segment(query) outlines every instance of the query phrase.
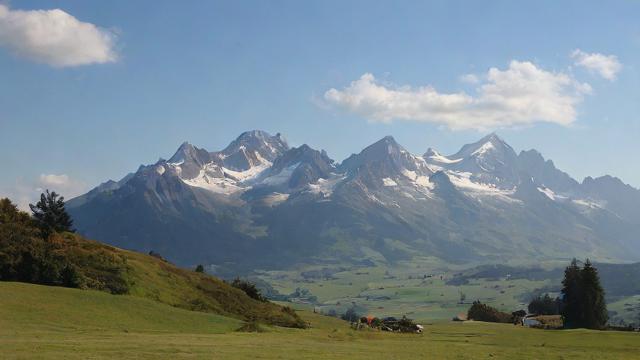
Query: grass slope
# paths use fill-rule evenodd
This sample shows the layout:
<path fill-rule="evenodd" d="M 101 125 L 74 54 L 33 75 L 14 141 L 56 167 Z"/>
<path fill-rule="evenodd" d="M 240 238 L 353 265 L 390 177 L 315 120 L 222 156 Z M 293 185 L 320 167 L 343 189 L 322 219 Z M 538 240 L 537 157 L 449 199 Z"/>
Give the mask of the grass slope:
<path fill-rule="evenodd" d="M 126 257 L 128 266 L 127 277 L 130 283 L 129 294 L 150 299 L 184 309 L 208 312 L 246 319 L 253 319 L 273 325 L 292 327 L 304 327 L 304 322 L 293 312 L 284 307 L 268 302 L 261 302 L 248 297 L 244 292 L 229 285 L 219 279 L 209 275 L 179 268 L 163 260 L 150 256 L 134 252 L 109 247 L 114 251 Z"/>
<path fill-rule="evenodd" d="M 304 327 L 305 323 L 290 309 L 268 302 L 262 302 L 251 298 L 242 291 L 212 276 L 206 274 L 179 268 L 161 258 L 124 250 L 86 239 L 76 234 L 65 233 L 53 235 L 46 240 L 27 236 L 17 240 L 10 236 L 0 239 L 0 266 L 6 265 L 10 269 L 20 270 L 33 267 L 43 269 L 47 271 L 29 271 L 24 273 L 49 274 L 56 274 L 59 268 L 72 268 L 76 278 L 74 287 L 97 290 L 119 294 L 126 294 L 155 301 L 183 309 L 212 313 L 286 327 Z M 41 277 L 13 278 L 4 279 L 0 275 L 0 280 L 18 280 L 31 283 L 41 283 L 50 284 Z M 60 276 L 50 276 L 52 284 L 61 284 L 54 280 Z M 12 274 L 11 270 L 4 273 Z"/>
<path fill-rule="evenodd" d="M 581 330 L 563 331 L 547 331 L 518 327 L 506 324 L 468 323 L 439 323 L 426 325 L 424 335 L 398 334 L 351 330 L 345 322 L 332 318 L 320 316 L 304 311 L 300 312 L 304 319 L 312 324 L 312 329 L 269 328 L 263 333 L 241 333 L 230 331 L 240 324 L 237 320 L 209 314 L 186 311 L 133 296 L 115 296 L 99 292 L 15 283 L 0 283 L 0 358 L 57 358 L 74 359 L 125 358 L 148 359 L 180 358 L 227 359 L 398 359 L 402 358 L 465 359 L 640 359 L 640 334 Z"/>
<path fill-rule="evenodd" d="M 13 282 L 2 282 L 0 288 L 0 326 L 8 333 L 19 335 L 23 332 L 39 331 L 55 333 L 73 332 L 78 331 L 84 333 L 123 332 L 149 332 L 153 333 L 170 332 L 205 333 L 226 333 L 241 326 L 242 321 L 219 315 L 185 310 L 166 305 L 152 300 L 126 295 L 118 296 L 99 291 L 74 289 Z"/>

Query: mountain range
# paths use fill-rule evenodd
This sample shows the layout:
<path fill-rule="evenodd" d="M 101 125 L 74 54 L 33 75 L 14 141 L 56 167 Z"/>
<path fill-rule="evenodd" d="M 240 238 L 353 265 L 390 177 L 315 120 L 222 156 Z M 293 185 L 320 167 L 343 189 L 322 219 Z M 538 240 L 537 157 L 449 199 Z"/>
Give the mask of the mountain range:
<path fill-rule="evenodd" d="M 584 257 L 612 261 L 637 260 L 640 254 L 640 191 L 611 176 L 588 178 L 579 183 L 535 150 L 517 152 L 496 134 L 491 134 L 449 156 L 430 148 L 422 155 L 411 154 L 389 135 L 337 164 L 326 153 L 307 146 L 290 147 L 280 133 L 273 136 L 263 131 L 250 131 L 242 134 L 221 151 L 211 152 L 184 142 L 170 159 L 143 166 L 118 181 L 107 181 L 83 195 L 69 201 L 67 205 L 79 232 L 86 236 L 120 247 L 146 252 L 152 250 L 179 264 L 190 265 L 199 263 L 245 269 L 290 267 L 296 264 L 339 262 L 351 263 L 394 262 L 417 256 L 432 256 L 451 262 L 499 262 L 516 259 L 530 261 Z"/>

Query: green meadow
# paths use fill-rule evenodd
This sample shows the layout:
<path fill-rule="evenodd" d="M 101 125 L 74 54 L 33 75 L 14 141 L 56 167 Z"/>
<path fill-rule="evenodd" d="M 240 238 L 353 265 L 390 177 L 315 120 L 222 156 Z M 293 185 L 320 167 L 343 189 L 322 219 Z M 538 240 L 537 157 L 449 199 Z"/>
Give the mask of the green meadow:
<path fill-rule="evenodd" d="M 393 316 L 399 317 L 404 315 L 420 321 L 432 321 L 449 320 L 458 313 L 466 312 L 472 302 L 478 300 L 508 313 L 525 308 L 533 296 L 549 292 L 555 297 L 560 294 L 551 290 L 560 288 L 561 278 L 542 278 L 534 280 L 522 278 L 472 278 L 462 284 L 453 284 L 448 282 L 459 274 L 474 268 L 477 264 L 466 264 L 456 265 L 433 258 L 425 257 L 414 259 L 397 263 L 392 266 L 381 262 L 369 267 L 356 267 L 347 265 L 321 266 L 308 266 L 287 271 L 265 271 L 258 273 L 257 278 L 269 284 L 281 294 L 290 294 L 297 288 L 306 289 L 313 296 L 317 298 L 313 304 L 317 310 L 326 314 L 333 311 L 339 315 L 355 305 L 358 313 L 364 315 L 372 315 L 380 317 Z M 618 297 L 607 305 L 614 312 L 611 316 L 612 323 L 617 323 L 622 320 L 628 323 L 637 323 L 640 312 L 640 296 Z M 560 262 L 541 263 L 544 269 L 563 267 L 567 264 Z M 306 274 L 328 270 L 329 276 L 310 276 Z"/>
<path fill-rule="evenodd" d="M 151 300 L 127 295 L 112 295 L 102 292 L 18 283 L 4 282 L 0 284 L 0 359 L 98 359 L 102 358 L 139 359 L 353 359 L 564 359 L 640 359 L 640 337 L 639 333 L 581 330 L 553 331 L 524 328 L 506 324 L 437 322 L 425 323 L 424 334 L 398 334 L 374 331 L 354 331 L 343 321 L 302 310 L 297 311 L 312 327 L 308 329 L 295 329 L 264 326 L 264 332 L 250 333 L 234 331 L 243 324 L 239 320 L 217 315 L 180 309 Z"/>

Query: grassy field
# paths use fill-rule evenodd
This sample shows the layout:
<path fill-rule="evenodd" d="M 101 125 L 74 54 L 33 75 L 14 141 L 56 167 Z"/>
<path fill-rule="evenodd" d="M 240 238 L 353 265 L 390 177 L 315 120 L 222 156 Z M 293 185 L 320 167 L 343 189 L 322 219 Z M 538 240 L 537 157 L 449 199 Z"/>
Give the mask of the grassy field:
<path fill-rule="evenodd" d="M 425 325 L 425 334 L 395 334 L 372 331 L 352 331 L 345 322 L 304 311 L 299 312 L 313 327 L 306 330 L 269 327 L 262 333 L 243 333 L 232 331 L 242 325 L 238 320 L 211 314 L 182 310 L 140 297 L 112 295 L 100 292 L 50 287 L 17 283 L 0 283 L 0 359 L 55 358 L 75 359 L 98 358 L 129 358 L 284 359 L 402 359 L 406 358 L 463 359 L 640 359 L 640 333 L 585 331 L 548 331 L 523 328 L 510 325 L 473 322 L 458 323 L 442 322 Z"/>
<path fill-rule="evenodd" d="M 290 294 L 297 288 L 305 289 L 318 299 L 314 303 L 318 310 L 327 313 L 334 312 L 342 314 L 355 304 L 358 314 L 382 317 L 406 315 L 414 319 L 422 321 L 448 320 L 460 312 L 466 312 L 473 301 L 478 300 L 508 313 L 525 308 L 533 296 L 548 292 L 554 297 L 560 294 L 547 289 L 560 289 L 561 278 L 538 278 L 531 280 L 524 278 L 510 277 L 486 278 L 472 276 L 466 283 L 454 284 L 448 282 L 460 274 L 475 269 L 475 264 L 458 265 L 446 263 L 434 258 L 416 258 L 391 265 L 382 263 L 369 267 L 342 265 L 324 266 L 308 266 L 286 271 L 260 271 L 256 277 L 270 285 L 281 294 Z M 627 323 L 638 323 L 640 314 L 640 295 L 633 296 L 613 296 L 609 298 L 608 309 L 612 311 L 610 318 L 613 324 L 619 324 L 622 319 Z M 535 265 L 539 267 L 549 269 L 563 265 L 557 261 Z M 310 276 L 309 273 L 323 271 L 329 275 L 323 276 Z"/>
<path fill-rule="evenodd" d="M 326 313 L 333 309 L 340 315 L 355 303 L 361 313 L 382 317 L 406 315 L 414 319 L 423 321 L 436 320 L 447 320 L 461 312 L 465 312 L 475 299 L 510 313 L 518 309 L 526 309 L 526 305 L 523 301 L 527 294 L 551 284 L 550 281 L 532 281 L 524 279 L 502 279 L 491 281 L 483 279 L 477 279 L 463 285 L 447 285 L 446 281 L 461 269 L 429 259 L 412 260 L 390 267 L 381 264 L 376 266 L 352 268 L 333 273 L 330 278 L 305 278 L 302 271 L 283 271 L 265 272 L 260 275 L 261 279 L 269 283 L 282 294 L 289 294 L 297 288 L 307 289 L 317 298 L 318 308 Z M 465 295 L 465 300 L 461 303 L 461 294 Z"/>

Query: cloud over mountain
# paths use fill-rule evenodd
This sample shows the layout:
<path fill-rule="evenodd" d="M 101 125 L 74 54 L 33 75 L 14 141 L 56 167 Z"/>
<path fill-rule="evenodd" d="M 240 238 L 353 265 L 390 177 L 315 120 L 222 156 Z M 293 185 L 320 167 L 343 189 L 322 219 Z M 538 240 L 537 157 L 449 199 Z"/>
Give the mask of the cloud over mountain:
<path fill-rule="evenodd" d="M 87 185 L 83 182 L 73 178 L 65 174 L 40 174 L 37 179 L 27 179 L 23 177 L 17 178 L 12 186 L 4 188 L 0 188 L 0 197 L 8 197 L 18 205 L 21 210 L 29 211 L 29 204 L 37 202 L 41 193 L 48 189 L 56 192 L 68 199 L 70 199 L 81 194 L 87 190 Z"/>
<path fill-rule="evenodd" d="M 115 50 L 116 35 L 111 31 L 100 28 L 93 24 L 80 21 L 73 16 L 60 9 L 46 10 L 14 10 L 5 5 L 0 4 L 0 46 L 5 47 L 18 56 L 56 67 L 64 67 L 113 62 L 117 61 L 118 56 Z"/>
<path fill-rule="evenodd" d="M 357 114 L 372 121 L 391 122 L 395 120 L 425 122 L 443 125 L 453 130 L 476 129 L 480 130 L 528 125 L 539 122 L 555 123 L 566 127 L 575 121 L 577 112 L 576 107 L 583 100 L 583 95 L 592 92 L 589 84 L 581 83 L 566 73 L 547 71 L 530 62 L 512 60 L 507 69 L 492 68 L 482 77 L 483 81 L 478 84 L 473 95 L 464 92 L 452 93 L 443 93 L 430 86 L 417 87 L 388 85 L 380 82 L 371 73 L 366 73 L 342 90 L 332 88 L 325 92 L 324 99 L 328 104 L 345 111 Z"/>

